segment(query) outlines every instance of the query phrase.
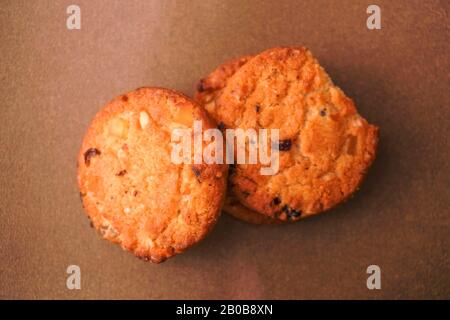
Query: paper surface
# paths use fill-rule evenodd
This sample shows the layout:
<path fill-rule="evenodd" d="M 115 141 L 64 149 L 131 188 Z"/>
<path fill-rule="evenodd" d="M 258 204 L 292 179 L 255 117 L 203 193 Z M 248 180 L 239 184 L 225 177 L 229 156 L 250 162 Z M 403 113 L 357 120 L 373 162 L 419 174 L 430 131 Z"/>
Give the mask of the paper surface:
<path fill-rule="evenodd" d="M 219 299 L 244 298 L 260 299 L 361 298 L 450 298 L 449 245 L 449 107 L 449 34 L 448 1 L 376 1 L 381 9 L 381 30 L 368 30 L 366 26 L 368 1 L 77 1 L 3 1 L 0 10 L 1 89 L 0 126 L 1 152 L 0 193 L 0 298 L 63 298 Z M 252 226 L 223 215 L 213 232 L 200 244 L 160 265 L 143 262 L 100 238 L 90 226 L 81 206 L 76 183 L 76 155 L 87 126 L 97 111 L 115 96 L 142 86 L 168 87 L 192 95 L 197 81 L 227 59 L 259 52 L 269 47 L 307 45 L 346 94 L 354 99 L 361 114 L 379 127 L 381 133 L 378 157 L 360 191 L 351 200 L 328 213 L 287 226 Z M 67 6 L 74 3 L 81 7 L 81 30 L 67 30 Z M 373 264 L 381 267 L 382 290 L 368 290 L 366 268 Z M 79 265 L 81 272 L 81 290 L 67 290 L 68 265 Z"/>

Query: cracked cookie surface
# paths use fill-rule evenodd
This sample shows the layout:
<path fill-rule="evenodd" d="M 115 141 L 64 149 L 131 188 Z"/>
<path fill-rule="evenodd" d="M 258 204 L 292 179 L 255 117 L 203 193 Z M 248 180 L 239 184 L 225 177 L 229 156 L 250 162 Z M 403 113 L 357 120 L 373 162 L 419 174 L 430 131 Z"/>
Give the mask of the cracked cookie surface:
<path fill-rule="evenodd" d="M 212 100 L 206 103 L 205 107 L 224 128 L 257 129 L 261 128 L 278 129 L 280 134 L 279 153 L 280 157 L 278 174 L 270 176 L 260 175 L 260 165 L 238 164 L 229 178 L 231 187 L 230 194 L 247 208 L 275 219 L 294 221 L 307 216 L 327 210 L 344 201 L 355 192 L 362 181 L 375 156 L 378 139 L 378 128 L 370 124 L 358 114 L 354 103 L 332 81 L 310 52 L 302 47 L 297 48 L 275 48 L 267 50 L 242 64 L 236 72 L 226 80 L 226 84 Z"/>
<path fill-rule="evenodd" d="M 250 60 L 253 56 L 245 56 L 227 61 L 218 67 L 206 77 L 199 81 L 195 94 L 194 99 L 204 106 L 210 116 L 219 123 L 219 128 L 224 129 L 220 120 L 220 118 L 216 111 L 215 101 L 221 90 L 225 87 L 228 80 L 239 68 Z M 223 211 L 236 218 L 243 221 L 254 224 L 271 224 L 278 223 L 282 220 L 274 219 L 247 208 L 240 203 L 238 199 L 229 192 L 228 193 L 224 203 Z"/>
<path fill-rule="evenodd" d="M 227 165 L 214 165 L 174 164 L 171 160 L 171 133 L 174 128 L 191 128 L 194 120 L 201 120 L 204 128 L 213 128 L 217 126 L 199 105 L 187 97 L 174 91 L 158 88 L 141 88 L 114 99 L 98 112 L 85 135 L 78 157 L 78 182 L 84 207 L 93 225 L 106 239 L 119 244 L 139 257 L 156 262 L 160 262 L 184 250 L 204 238 L 218 219 L 226 188 Z"/>

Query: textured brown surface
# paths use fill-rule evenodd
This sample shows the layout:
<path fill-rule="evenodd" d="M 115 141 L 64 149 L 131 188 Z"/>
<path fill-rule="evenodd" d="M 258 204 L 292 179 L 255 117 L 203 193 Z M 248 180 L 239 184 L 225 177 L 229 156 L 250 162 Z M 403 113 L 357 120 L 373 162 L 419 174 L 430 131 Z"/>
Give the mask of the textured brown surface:
<path fill-rule="evenodd" d="M 93 225 L 105 239 L 118 244 L 142 259 L 160 262 L 186 249 L 204 238 L 218 220 L 225 195 L 228 166 L 217 164 L 207 166 L 203 164 L 175 164 L 171 161 L 171 135 L 173 129 L 193 129 L 194 121 L 202 121 L 203 129 L 216 128 L 216 123 L 210 120 L 205 110 L 192 100 L 185 96 L 171 90 L 156 88 L 141 88 L 116 97 L 97 113 L 87 131 L 78 156 L 78 182 L 84 207 Z"/>
<path fill-rule="evenodd" d="M 65 28 L 65 10 L 70 1 L 6 1 L 0 6 L 1 92 L 0 219 L 0 297 L 19 298 L 396 298 L 450 298 L 449 245 L 449 120 L 448 97 L 449 88 L 448 1 L 377 1 L 382 9 L 382 30 L 370 31 L 365 28 L 367 1 L 218 1 L 126 1 L 76 1 L 82 7 L 82 31 L 70 31 Z M 270 46 L 304 45 L 311 49 L 336 83 L 355 101 L 361 114 L 382 128 L 377 159 L 360 191 L 352 200 L 329 213 L 294 224 L 279 226 L 252 226 L 224 216 L 205 240 L 187 252 L 159 265 L 145 263 L 100 239 L 91 229 L 80 204 L 76 179 L 75 159 L 85 130 L 98 109 L 116 95 L 144 85 L 168 87 L 192 94 L 196 81 L 226 59 L 259 52 Z M 382 290 L 369 291 L 366 287 L 366 267 L 371 264 L 380 265 L 382 272 Z M 66 269 L 69 264 L 79 264 L 82 274 L 81 291 L 66 290 Z"/>

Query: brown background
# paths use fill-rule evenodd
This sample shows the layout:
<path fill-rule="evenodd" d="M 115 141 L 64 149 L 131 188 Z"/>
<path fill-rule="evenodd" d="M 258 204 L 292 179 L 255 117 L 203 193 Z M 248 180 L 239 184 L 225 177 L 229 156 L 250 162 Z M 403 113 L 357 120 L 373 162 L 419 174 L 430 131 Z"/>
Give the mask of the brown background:
<path fill-rule="evenodd" d="M 450 298 L 449 241 L 449 89 L 449 34 L 448 1 L 179 1 L 3 1 L 0 7 L 1 41 L 0 76 L 1 109 L 0 198 L 0 298 L 192 298 L 196 299 L 217 298 Z M 270 46 L 307 45 L 347 94 L 354 98 L 362 115 L 381 127 L 379 156 L 360 192 L 352 200 L 329 213 L 288 226 L 266 227 L 251 226 L 224 216 L 207 239 L 187 252 L 160 265 L 146 263 L 102 240 L 90 227 L 81 207 L 76 184 L 76 153 L 89 122 L 100 107 L 115 96 L 143 85 L 170 87 L 192 95 L 196 81 L 226 59 L 258 52 Z M 366 28 L 366 7 L 374 2 L 382 8 L 382 30 L 370 31 Z M 366 287 L 366 267 L 375 263 L 382 268 L 382 290 L 369 291 Z M 80 265 L 82 275 L 82 290 L 66 290 L 66 267 L 71 264 Z M 82 30 L 66 30 L 66 7 L 73 3 L 81 6 Z"/>

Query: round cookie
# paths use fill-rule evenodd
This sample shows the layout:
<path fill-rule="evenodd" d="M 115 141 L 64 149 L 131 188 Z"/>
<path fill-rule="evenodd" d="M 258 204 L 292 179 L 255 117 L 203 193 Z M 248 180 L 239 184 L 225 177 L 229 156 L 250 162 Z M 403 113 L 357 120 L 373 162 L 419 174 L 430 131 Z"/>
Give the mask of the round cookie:
<path fill-rule="evenodd" d="M 230 60 L 224 63 L 218 67 L 206 77 L 200 80 L 197 86 L 197 91 L 195 92 L 194 99 L 202 105 L 204 106 L 210 116 L 218 122 L 220 128 L 224 129 L 224 127 L 217 115 L 215 101 L 221 90 L 225 87 L 228 80 L 239 68 L 250 60 L 253 56 L 246 56 Z M 279 223 L 280 220 L 272 218 L 249 209 L 242 205 L 232 194 L 228 193 L 223 207 L 223 211 L 236 218 L 245 222 L 255 224 L 270 224 Z"/>
<path fill-rule="evenodd" d="M 308 50 L 301 48 L 275 48 L 267 50 L 246 62 L 230 77 L 214 101 L 214 118 L 228 128 L 257 129 L 261 128 L 279 129 L 279 172 L 270 176 L 260 175 L 260 165 L 238 164 L 229 178 L 231 189 L 231 195 L 235 197 L 246 207 L 273 218 L 292 221 L 327 210 L 349 198 L 358 188 L 375 157 L 378 135 L 378 128 L 370 124 L 358 114 L 354 103 L 339 88 L 334 85 L 327 74 Z"/>
<path fill-rule="evenodd" d="M 176 164 L 171 161 L 171 133 L 174 128 L 191 128 L 194 120 L 201 120 L 204 129 L 213 128 L 217 126 L 207 115 L 203 108 L 189 98 L 174 91 L 158 88 L 141 88 L 114 99 L 98 112 L 91 124 L 84 138 L 78 157 L 78 182 L 84 207 L 93 225 L 106 239 L 119 244 L 141 258 L 155 262 L 160 262 L 184 250 L 204 238 L 218 219 L 226 190 L 227 165 L 210 165 Z"/>

